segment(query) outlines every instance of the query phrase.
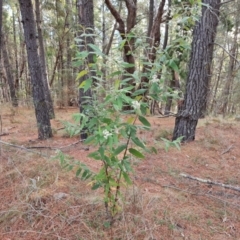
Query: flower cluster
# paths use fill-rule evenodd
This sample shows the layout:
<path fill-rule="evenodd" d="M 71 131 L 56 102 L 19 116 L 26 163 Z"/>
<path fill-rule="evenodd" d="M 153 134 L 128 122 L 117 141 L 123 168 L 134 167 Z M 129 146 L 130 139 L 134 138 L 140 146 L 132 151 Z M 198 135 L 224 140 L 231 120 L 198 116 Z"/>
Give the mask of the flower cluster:
<path fill-rule="evenodd" d="M 156 83 L 160 80 L 157 78 L 157 75 L 153 75 L 151 81 L 152 83 Z"/>
<path fill-rule="evenodd" d="M 106 139 L 113 134 L 111 133 L 107 130 L 105 130 L 107 129 L 103 130 L 103 137 Z"/>
<path fill-rule="evenodd" d="M 132 103 L 132 107 L 136 110 L 140 109 L 140 103 L 137 101 L 133 101 Z"/>

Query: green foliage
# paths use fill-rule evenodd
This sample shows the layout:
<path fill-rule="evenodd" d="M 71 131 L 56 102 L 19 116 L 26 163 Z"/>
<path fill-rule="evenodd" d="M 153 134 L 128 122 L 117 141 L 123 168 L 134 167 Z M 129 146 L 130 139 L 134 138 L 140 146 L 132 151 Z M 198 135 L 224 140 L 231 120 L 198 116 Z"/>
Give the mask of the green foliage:
<path fill-rule="evenodd" d="M 81 165 L 77 171 L 83 179 L 91 177 L 91 185 L 93 190 L 100 188 L 104 188 L 104 200 L 108 216 L 111 216 L 110 223 L 113 218 L 120 210 L 119 199 L 122 195 L 121 190 L 123 186 L 127 186 L 132 184 L 131 176 L 132 172 L 133 158 L 144 159 L 144 152 L 156 153 L 156 149 L 152 147 L 147 146 L 143 140 L 139 138 L 139 130 L 150 130 L 151 125 L 145 116 L 149 111 L 148 103 L 146 101 L 146 95 L 155 100 L 161 101 L 167 98 L 167 96 L 177 97 L 176 92 L 166 92 L 163 87 L 164 81 L 157 78 L 158 71 L 162 69 L 164 61 L 152 63 L 148 63 L 148 71 L 143 73 L 137 70 L 132 74 L 126 73 L 126 68 L 134 66 L 118 59 L 109 58 L 102 53 L 97 46 L 90 44 L 91 51 L 78 53 L 75 62 L 75 66 L 81 66 L 82 71 L 78 74 L 77 78 L 80 79 L 86 75 L 94 71 L 95 74 L 87 80 L 82 81 L 79 87 L 86 91 L 90 89 L 95 93 L 90 105 L 84 105 L 85 108 L 83 112 L 74 115 L 74 120 L 79 123 L 80 121 L 80 126 L 65 122 L 64 125 L 70 136 L 77 134 L 83 129 L 88 131 L 88 137 L 84 143 L 93 145 L 98 148 L 87 156 L 94 160 L 102 162 L 102 166 L 97 173 L 93 174 Z M 106 76 L 106 81 L 114 83 L 107 89 L 104 84 L 103 74 L 100 69 L 108 67 L 111 62 L 117 63 L 116 68 Z M 165 62 L 173 69 L 178 70 L 178 67 L 174 59 L 169 58 Z M 96 60 L 94 64 L 87 64 L 88 54 L 93 54 Z M 141 77 L 147 77 L 150 82 L 144 83 L 140 88 Z M 126 41 L 135 37 L 131 32 Z M 180 142 L 175 141 L 173 144 L 178 148 Z M 102 61 L 103 57 L 108 61 L 106 66 Z M 126 106 L 130 106 L 130 109 L 124 110 Z M 140 64 L 145 64 L 143 58 Z M 121 49 L 122 42 L 120 42 L 119 49 Z M 97 95 L 100 89 L 102 94 Z"/>

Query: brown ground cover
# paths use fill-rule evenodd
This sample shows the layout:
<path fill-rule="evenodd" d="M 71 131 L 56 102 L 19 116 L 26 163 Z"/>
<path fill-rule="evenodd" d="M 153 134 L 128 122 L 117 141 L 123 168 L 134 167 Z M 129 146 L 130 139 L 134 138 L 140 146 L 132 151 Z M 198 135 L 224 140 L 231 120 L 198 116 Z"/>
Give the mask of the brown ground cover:
<path fill-rule="evenodd" d="M 76 137 L 68 138 L 61 121 L 70 120 L 72 115 L 78 109 L 56 109 L 56 119 L 52 121 L 54 133 L 54 138 L 43 141 L 37 140 L 35 117 L 32 109 L 20 108 L 15 112 L 6 106 L 0 109 L 1 121 L 1 141 L 18 146 L 16 147 L 0 143 L 0 240 L 30 240 L 34 239 L 47 240 L 113 239 L 118 240 L 167 240 L 172 239 L 213 240 L 240 239 L 240 192 L 220 186 L 209 184 L 183 177 L 182 173 L 188 174 L 192 176 L 233 186 L 240 187 L 240 123 L 232 119 L 208 118 L 200 120 L 198 127 L 195 141 L 187 144 L 183 144 L 180 151 L 175 148 L 171 148 L 166 153 L 161 137 L 170 138 L 174 124 L 174 118 L 165 118 L 149 117 L 152 127 L 152 131 L 139 133 L 149 146 L 155 146 L 158 150 L 158 154 L 147 154 L 145 160 L 134 162 L 135 171 L 133 175 L 134 185 L 125 190 L 125 201 L 122 205 L 122 211 L 117 218 L 112 228 L 105 227 L 106 216 L 104 206 L 102 202 L 102 190 L 92 191 L 89 185 L 76 177 L 74 171 L 67 171 L 61 168 L 58 160 L 53 160 L 52 156 L 56 155 L 56 148 L 61 148 L 63 152 L 79 161 L 86 163 L 93 171 L 97 171 L 99 164 L 87 157 L 94 147 L 86 148 Z"/>

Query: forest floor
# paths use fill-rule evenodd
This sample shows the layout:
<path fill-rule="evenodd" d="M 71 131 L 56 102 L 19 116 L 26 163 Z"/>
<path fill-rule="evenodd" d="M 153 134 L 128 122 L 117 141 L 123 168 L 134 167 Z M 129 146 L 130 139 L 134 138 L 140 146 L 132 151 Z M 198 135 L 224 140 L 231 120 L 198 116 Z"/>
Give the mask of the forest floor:
<path fill-rule="evenodd" d="M 122 211 L 111 228 L 105 226 L 106 217 L 104 205 L 102 201 L 102 189 L 93 191 L 89 185 L 77 178 L 74 171 L 67 171 L 61 168 L 59 161 L 52 158 L 56 153 L 56 148 L 60 148 L 63 152 L 88 165 L 93 171 L 97 171 L 99 164 L 87 157 L 93 149 L 92 145 L 88 148 L 78 141 L 78 137 L 68 138 L 61 121 L 71 119 L 73 113 L 78 112 L 78 109 L 56 109 L 56 119 L 52 120 L 54 138 L 43 141 L 38 140 L 34 113 L 32 109 L 20 108 L 16 111 L 6 106 L 1 108 L 0 176 L 0 240 L 7 240 L 93 240 L 97 239 L 102 240 L 179 240 L 210 240 L 240 239 L 240 123 L 233 119 L 211 118 L 202 119 L 198 124 L 195 141 L 181 145 L 181 150 L 172 147 L 166 153 L 161 137 L 170 138 L 174 125 L 174 118 L 167 118 L 149 117 L 152 127 L 151 131 L 140 133 L 149 146 L 155 146 L 158 150 L 158 154 L 147 154 L 146 159 L 134 162 L 134 185 L 125 190 L 125 201 L 122 205 Z M 235 190 L 217 185 L 198 181 L 204 179 L 236 187 Z M 187 174 L 201 179 L 195 180 L 185 177 L 180 174 Z"/>

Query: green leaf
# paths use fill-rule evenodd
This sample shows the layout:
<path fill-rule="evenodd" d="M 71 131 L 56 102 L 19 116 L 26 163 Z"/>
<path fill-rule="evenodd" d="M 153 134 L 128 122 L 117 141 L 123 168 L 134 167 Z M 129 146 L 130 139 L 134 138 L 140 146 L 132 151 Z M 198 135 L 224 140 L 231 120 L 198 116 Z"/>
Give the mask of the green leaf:
<path fill-rule="evenodd" d="M 145 145 L 138 137 L 134 136 L 135 137 L 131 137 L 131 140 L 138 146 L 144 149 L 145 149 Z"/>
<path fill-rule="evenodd" d="M 84 142 L 85 144 L 89 144 L 89 143 L 93 142 L 93 139 L 94 141 L 96 137 L 93 135 L 91 136 L 89 136 Z"/>
<path fill-rule="evenodd" d="M 144 117 L 143 116 L 139 116 L 138 118 L 139 120 L 144 126 L 151 127 L 151 125 L 148 120 Z"/>
<path fill-rule="evenodd" d="M 127 144 L 123 144 L 123 145 L 118 146 L 116 150 L 115 148 L 114 155 L 118 155 L 120 153 L 125 149 L 127 148 Z"/>
<path fill-rule="evenodd" d="M 155 153 L 156 155 L 157 153 L 157 151 L 155 147 L 151 147 L 151 152 Z"/>
<path fill-rule="evenodd" d="M 77 178 L 80 174 L 82 170 L 82 168 L 79 168 L 76 172 L 76 173 Z"/>
<path fill-rule="evenodd" d="M 144 156 L 144 155 L 135 149 L 131 148 L 130 147 L 129 151 L 131 154 L 138 158 L 142 158 L 143 160 Z"/>
<path fill-rule="evenodd" d="M 146 89 L 139 89 L 135 91 L 132 95 L 133 96 L 143 95 L 143 93 L 144 93 L 148 90 Z"/>
<path fill-rule="evenodd" d="M 84 171 L 81 177 L 82 180 L 87 180 L 91 175 L 88 169 L 84 170 Z"/>
<path fill-rule="evenodd" d="M 76 80 L 77 80 L 86 75 L 87 73 L 88 75 L 88 70 L 85 69 L 83 70 L 79 73 L 78 74 Z M 83 83 L 83 81 L 79 87 L 79 88 L 83 87 L 81 86 Z"/>
<path fill-rule="evenodd" d="M 171 59 L 169 62 L 169 67 L 173 69 L 174 71 L 178 72 L 179 70 L 178 66 L 177 65 L 174 60 Z"/>
<path fill-rule="evenodd" d="M 126 172 L 122 172 L 123 177 L 127 184 L 131 185 L 132 183 L 132 182 L 129 176 Z"/>
<path fill-rule="evenodd" d="M 85 79 L 84 92 L 85 92 L 91 87 L 92 83 L 92 79 L 87 79 L 86 81 Z"/>
<path fill-rule="evenodd" d="M 94 50 L 94 54 L 95 53 L 100 56 L 104 56 L 104 55 L 100 49 L 98 48 L 99 47 L 93 44 L 88 44 L 89 47 L 93 49 L 91 50 Z"/>
<path fill-rule="evenodd" d="M 94 151 L 96 152 L 93 152 L 89 154 L 88 153 L 88 157 L 92 158 L 96 160 L 101 160 L 102 159 L 99 152 L 98 151 Z"/>
<path fill-rule="evenodd" d="M 101 187 L 103 185 L 101 183 L 97 182 L 96 184 L 95 182 L 91 189 L 94 190 L 95 190 Z"/>

